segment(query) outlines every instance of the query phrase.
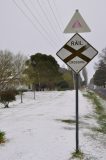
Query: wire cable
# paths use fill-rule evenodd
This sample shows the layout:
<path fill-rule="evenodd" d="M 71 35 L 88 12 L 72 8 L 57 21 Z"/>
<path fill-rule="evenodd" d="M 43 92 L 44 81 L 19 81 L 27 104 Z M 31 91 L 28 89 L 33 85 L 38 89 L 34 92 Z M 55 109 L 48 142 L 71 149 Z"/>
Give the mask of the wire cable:
<path fill-rule="evenodd" d="M 39 30 L 39 29 L 31 19 L 24 11 L 18 4 L 15 0 L 12 0 L 15 5 L 21 12 L 32 25 L 33 25 L 34 29 L 38 31 L 42 37 L 48 41 L 48 39 L 44 33 Z M 53 46 L 51 42 L 50 44 L 52 47 L 53 48 L 54 48 L 54 44 Z"/>
<path fill-rule="evenodd" d="M 22 0 L 23 3 L 32 16 L 37 22 L 40 26 L 42 29 L 43 31 L 44 29 L 44 31 L 48 36 L 49 38 L 50 35 L 40 22 L 38 18 L 36 17 L 28 6 L 26 2 L 24 1 L 26 0 Z M 56 45 L 55 41 L 52 40 L 52 43 L 48 37 L 49 42 L 53 44 L 54 43 Z"/>
<path fill-rule="evenodd" d="M 33 4 L 33 2 L 31 0 L 29 1 L 31 5 L 35 11 L 37 9 L 34 7 L 35 6 L 35 3 Z M 57 36 L 56 32 L 55 35 L 56 37 L 55 38 L 56 43 L 58 43 L 58 39 L 60 38 Z M 48 22 L 48 19 L 47 19 L 48 17 L 46 17 L 46 19 L 48 23 L 51 24 L 51 22 L 50 21 Z M 38 1 L 37 0 L 38 4 L 41 10 L 41 11 L 43 10 L 41 8 Z M 49 31 L 51 32 L 51 30 L 50 30 L 51 28 L 49 28 L 46 26 L 46 28 L 48 28 Z M 38 12 L 37 13 L 40 18 L 41 16 Z M 43 15 L 46 16 L 43 11 Z M 52 30 L 52 33 L 54 33 L 53 30 Z M 54 29 L 53 27 L 52 29 Z M 52 25 L 51 26 L 52 27 Z M 34 1 L 35 2 L 35 1 Z M 55 31 L 55 30 L 54 30 Z"/>
<path fill-rule="evenodd" d="M 60 20 L 62 27 L 64 27 L 63 24 L 60 14 L 57 8 L 55 0 L 53 0 L 53 5 L 54 3 L 55 8 Z"/>
<path fill-rule="evenodd" d="M 54 32 L 57 38 L 57 40 L 58 38 L 60 42 L 60 38 L 57 34 L 58 31 L 57 31 L 55 27 L 54 28 L 51 22 L 48 17 L 48 13 L 47 15 L 46 13 L 40 2 L 40 0 L 37 0 L 37 2 L 43 14 L 45 15 L 46 19 Z M 50 15 L 49 14 L 49 16 L 50 16 Z"/>
<path fill-rule="evenodd" d="M 53 15 L 56 22 L 61 32 L 62 32 L 62 30 L 57 18 L 55 14 L 53 9 L 49 0 L 47 0 L 49 6 Z"/>

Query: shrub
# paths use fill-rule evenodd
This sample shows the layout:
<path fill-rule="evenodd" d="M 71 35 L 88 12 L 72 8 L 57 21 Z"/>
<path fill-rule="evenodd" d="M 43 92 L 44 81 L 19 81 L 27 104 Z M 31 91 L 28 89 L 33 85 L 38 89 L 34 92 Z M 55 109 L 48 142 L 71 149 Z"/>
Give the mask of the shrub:
<path fill-rule="evenodd" d="M 57 85 L 58 90 L 66 90 L 70 89 L 69 84 L 67 82 L 63 80 L 63 81 L 58 82 Z"/>
<path fill-rule="evenodd" d="M 3 105 L 4 103 L 5 108 L 8 108 L 9 106 L 8 107 L 9 103 L 10 102 L 11 102 L 15 100 L 15 95 L 17 94 L 13 91 L 15 90 L 8 90 L 0 92 L 0 101 Z"/>
<path fill-rule="evenodd" d="M 5 142 L 5 132 L 0 131 L 0 144 Z"/>

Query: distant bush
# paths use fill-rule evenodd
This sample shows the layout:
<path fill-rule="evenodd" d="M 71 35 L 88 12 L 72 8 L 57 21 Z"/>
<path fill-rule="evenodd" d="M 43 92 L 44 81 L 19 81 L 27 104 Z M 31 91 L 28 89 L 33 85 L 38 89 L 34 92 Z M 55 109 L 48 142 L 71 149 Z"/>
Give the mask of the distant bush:
<path fill-rule="evenodd" d="M 18 89 L 17 92 L 17 94 L 20 94 L 20 92 L 28 92 L 28 89 Z M 31 89 L 30 91 L 32 91 Z"/>
<path fill-rule="evenodd" d="M 5 132 L 0 131 L 0 144 L 5 142 Z"/>
<path fill-rule="evenodd" d="M 6 90 L 1 92 L 0 93 L 0 101 L 3 105 L 4 103 L 5 108 L 8 108 L 9 106 L 9 102 L 15 101 L 15 98 L 16 94 L 14 90 Z"/>
<path fill-rule="evenodd" d="M 58 82 L 57 85 L 58 90 L 66 90 L 70 89 L 69 84 L 67 82 L 63 80 L 63 81 Z"/>

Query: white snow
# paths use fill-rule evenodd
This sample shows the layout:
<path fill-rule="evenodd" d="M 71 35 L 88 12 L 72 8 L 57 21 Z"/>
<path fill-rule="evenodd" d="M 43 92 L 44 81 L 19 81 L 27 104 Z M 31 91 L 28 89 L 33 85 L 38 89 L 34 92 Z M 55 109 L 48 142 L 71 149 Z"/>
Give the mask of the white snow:
<path fill-rule="evenodd" d="M 69 124 L 61 122 L 60 120 L 68 119 L 75 120 L 75 91 L 54 91 L 50 92 L 36 92 L 36 100 L 33 99 L 33 92 L 28 92 L 24 93 L 23 99 L 23 103 L 20 103 L 20 96 L 17 96 L 17 101 L 10 103 L 10 108 L 8 109 L 0 108 L 0 130 L 5 131 L 7 140 L 5 144 L 0 145 L 0 160 L 69 160 L 75 150 L 75 124 Z M 93 112 L 92 106 L 82 95 L 79 91 L 79 115 L 81 124 L 80 125 L 80 149 L 84 152 L 85 156 L 85 160 L 106 160 L 106 147 L 105 140 L 106 136 L 101 134 L 95 134 L 92 132 L 90 127 L 97 125 L 95 119 L 91 116 Z M 90 115 L 92 118 L 86 118 L 85 115 Z"/>

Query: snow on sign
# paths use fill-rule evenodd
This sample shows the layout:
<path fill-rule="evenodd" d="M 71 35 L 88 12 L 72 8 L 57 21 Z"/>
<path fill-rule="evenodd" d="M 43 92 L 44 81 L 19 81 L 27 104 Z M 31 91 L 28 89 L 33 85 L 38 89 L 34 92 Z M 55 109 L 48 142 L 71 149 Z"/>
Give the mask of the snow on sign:
<path fill-rule="evenodd" d="M 91 31 L 87 24 L 86 23 L 81 15 L 77 9 L 76 11 L 72 18 L 68 24 L 64 31 L 64 33 L 75 33 L 90 32 Z"/>
<path fill-rule="evenodd" d="M 97 55 L 98 51 L 94 48 L 83 38 L 77 33 L 60 49 L 57 53 L 56 53 L 58 57 L 66 63 L 74 72 L 78 73 Z"/>

